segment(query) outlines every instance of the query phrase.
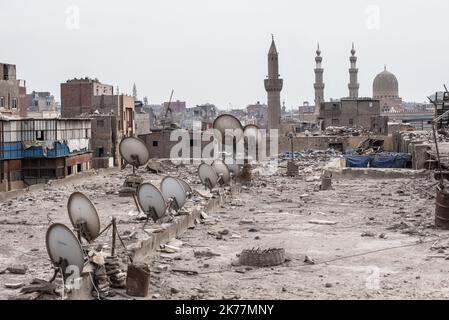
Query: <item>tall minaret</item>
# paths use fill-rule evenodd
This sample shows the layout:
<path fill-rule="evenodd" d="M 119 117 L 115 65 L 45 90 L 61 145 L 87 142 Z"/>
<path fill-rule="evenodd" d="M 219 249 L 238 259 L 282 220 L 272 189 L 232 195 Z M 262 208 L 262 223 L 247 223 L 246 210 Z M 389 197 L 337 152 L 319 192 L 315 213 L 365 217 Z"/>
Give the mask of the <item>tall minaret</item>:
<path fill-rule="evenodd" d="M 319 115 L 320 106 L 321 102 L 324 102 L 324 91 L 325 85 L 323 81 L 323 76 L 324 70 L 322 67 L 322 62 L 321 51 L 318 43 L 318 45 L 316 53 L 317 55 L 315 59 L 316 63 L 315 74 L 315 82 L 314 86 L 315 92 L 315 108 L 314 113 L 315 115 Z"/>
<path fill-rule="evenodd" d="M 355 55 L 356 51 L 353 42 L 352 47 L 350 60 L 351 64 L 351 68 L 349 69 L 350 77 L 350 82 L 348 86 L 349 90 L 349 97 L 352 98 L 358 98 L 359 93 L 358 72 L 357 65 L 356 67 L 357 58 Z"/>
<path fill-rule="evenodd" d="M 268 55 L 268 78 L 264 82 L 268 97 L 268 130 L 273 129 L 280 129 L 281 113 L 281 108 L 280 93 L 282 89 L 283 85 L 283 80 L 279 78 L 278 52 L 277 51 L 274 40 L 274 37 L 272 37 L 272 41 L 270 49 Z"/>

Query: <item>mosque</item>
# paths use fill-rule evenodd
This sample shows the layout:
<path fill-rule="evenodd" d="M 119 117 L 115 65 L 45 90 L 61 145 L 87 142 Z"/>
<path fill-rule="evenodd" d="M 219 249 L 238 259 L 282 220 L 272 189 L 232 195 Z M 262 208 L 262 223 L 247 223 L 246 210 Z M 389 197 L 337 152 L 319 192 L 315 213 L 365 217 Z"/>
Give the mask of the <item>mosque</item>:
<path fill-rule="evenodd" d="M 386 65 L 383 71 L 376 76 L 373 82 L 373 95 L 369 98 L 359 98 L 359 90 L 357 60 L 356 52 L 354 44 L 352 46 L 350 60 L 348 92 L 349 95 L 338 102 L 331 101 L 333 109 L 329 110 L 329 102 L 325 102 L 324 93 L 325 86 L 324 79 L 324 69 L 322 65 L 323 58 L 321 55 L 321 50 L 318 43 L 315 60 L 316 61 L 314 90 L 315 92 L 315 100 L 314 115 L 316 119 L 322 119 L 326 117 L 331 117 L 327 122 L 335 124 L 346 125 L 359 125 L 372 122 L 371 117 L 380 117 L 382 113 L 396 112 L 401 110 L 402 100 L 399 96 L 399 88 L 398 81 L 395 75 L 387 70 Z M 278 54 L 273 37 L 268 55 L 268 75 L 265 81 L 265 88 L 267 92 L 268 100 L 268 114 L 267 116 L 269 129 L 279 129 L 281 121 L 281 110 L 280 93 L 283 87 L 283 79 L 280 79 Z M 340 119 L 344 113 L 348 119 Z M 349 104 L 354 105 L 351 110 L 347 107 Z M 366 119 L 361 119 L 363 114 Z M 338 109 L 338 112 L 331 111 Z M 383 123 L 385 119 L 381 119 Z"/>

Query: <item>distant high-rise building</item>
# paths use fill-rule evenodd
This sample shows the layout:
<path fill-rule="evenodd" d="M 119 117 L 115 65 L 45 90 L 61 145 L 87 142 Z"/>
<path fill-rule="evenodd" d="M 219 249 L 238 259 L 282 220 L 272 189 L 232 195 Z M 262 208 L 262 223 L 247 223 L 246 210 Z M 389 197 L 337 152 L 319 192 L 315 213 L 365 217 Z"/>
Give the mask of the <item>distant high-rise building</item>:
<path fill-rule="evenodd" d="M 275 129 L 280 130 L 281 110 L 281 106 L 280 93 L 283 87 L 283 79 L 279 79 L 279 71 L 278 54 L 273 37 L 272 41 L 271 46 L 268 53 L 268 76 L 264 82 L 268 97 L 268 117 L 267 121 L 268 125 L 268 130 Z"/>
<path fill-rule="evenodd" d="M 354 45 L 353 43 L 352 47 L 350 60 L 351 66 L 349 70 L 350 76 L 350 82 L 348 86 L 349 90 L 349 97 L 352 98 L 358 98 L 359 96 L 359 92 L 358 73 L 358 69 L 356 64 L 357 62 L 357 57 L 355 56 L 356 52 Z"/>

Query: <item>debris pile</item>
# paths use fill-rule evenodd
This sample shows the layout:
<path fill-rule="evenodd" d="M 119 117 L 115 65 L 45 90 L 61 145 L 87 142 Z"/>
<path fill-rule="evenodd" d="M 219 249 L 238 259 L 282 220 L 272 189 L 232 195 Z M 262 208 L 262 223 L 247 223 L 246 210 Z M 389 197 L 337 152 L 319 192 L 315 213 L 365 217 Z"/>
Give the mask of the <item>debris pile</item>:
<path fill-rule="evenodd" d="M 323 132 L 323 135 L 328 136 L 356 136 L 367 135 L 371 133 L 370 131 L 364 128 L 360 127 L 343 127 L 329 126 L 331 127 L 327 127 Z"/>
<path fill-rule="evenodd" d="M 126 273 L 125 273 L 120 269 L 119 258 L 116 256 L 110 256 L 105 258 L 105 267 L 109 282 L 112 288 L 121 289 L 125 288 L 126 284 Z"/>

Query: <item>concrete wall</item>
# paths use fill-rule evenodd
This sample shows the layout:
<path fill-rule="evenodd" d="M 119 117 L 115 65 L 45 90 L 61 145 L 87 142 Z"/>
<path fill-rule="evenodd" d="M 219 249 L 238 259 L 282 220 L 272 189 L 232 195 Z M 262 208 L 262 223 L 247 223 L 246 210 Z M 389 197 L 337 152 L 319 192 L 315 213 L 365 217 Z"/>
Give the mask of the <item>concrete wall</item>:
<path fill-rule="evenodd" d="M 370 130 L 372 130 L 379 134 L 388 134 L 388 127 L 386 124 L 388 120 L 385 118 L 380 118 L 381 114 L 380 109 L 380 101 L 376 99 L 365 99 L 342 99 L 341 101 L 327 102 L 322 103 L 320 109 L 319 118 L 323 120 L 324 128 L 331 126 L 360 127 Z M 375 125 L 373 129 L 373 124 Z"/>
<path fill-rule="evenodd" d="M 145 113 L 136 113 L 134 114 L 135 118 L 135 124 L 136 128 L 135 133 L 137 135 L 142 135 L 150 133 L 150 118 L 149 114 Z"/>
<path fill-rule="evenodd" d="M 317 136 L 315 137 L 296 137 L 294 140 L 294 151 L 304 151 L 309 149 L 316 150 L 326 150 L 330 148 L 333 144 L 341 144 L 343 148 L 343 152 L 358 147 L 360 143 L 364 141 L 369 138 L 378 139 L 384 141 L 384 150 L 389 151 L 393 151 L 393 136 L 354 136 L 345 137 L 339 136 Z M 279 152 L 282 153 L 289 151 L 291 151 L 291 143 L 289 138 L 285 137 L 279 137 Z"/>

